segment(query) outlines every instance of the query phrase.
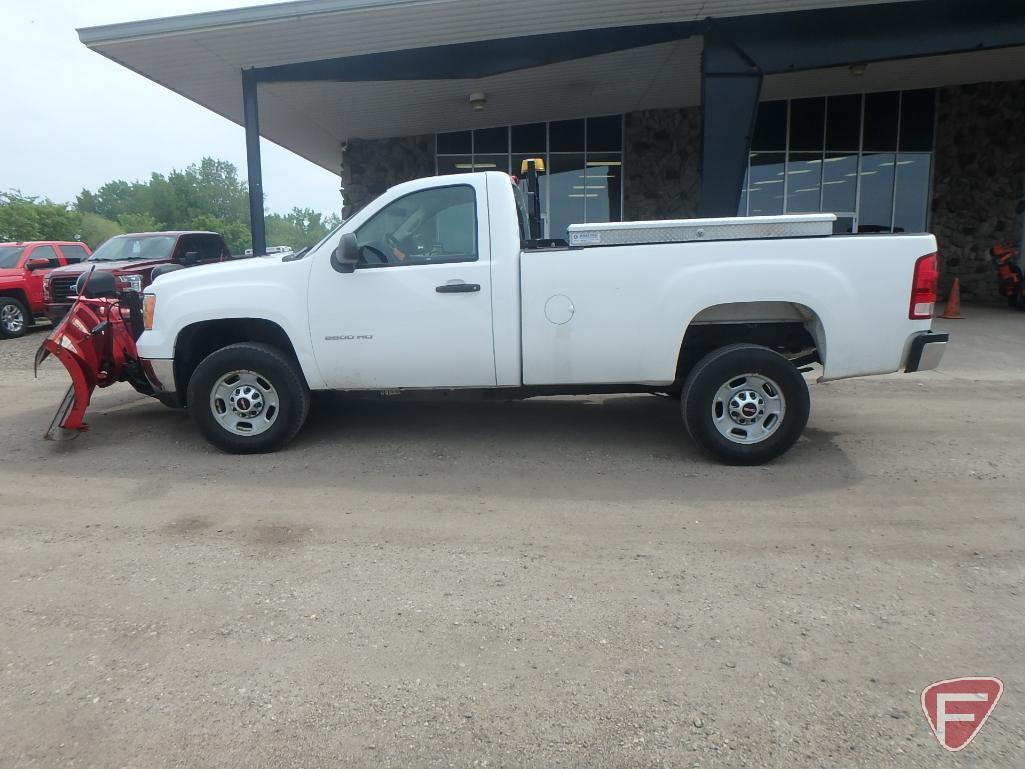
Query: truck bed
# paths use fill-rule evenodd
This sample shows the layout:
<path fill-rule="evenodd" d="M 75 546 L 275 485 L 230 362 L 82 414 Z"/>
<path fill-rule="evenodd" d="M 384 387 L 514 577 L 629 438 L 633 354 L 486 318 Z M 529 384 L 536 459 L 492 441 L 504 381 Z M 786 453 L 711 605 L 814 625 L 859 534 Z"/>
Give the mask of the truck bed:
<path fill-rule="evenodd" d="M 930 234 L 810 237 L 589 247 L 542 253 L 523 252 L 520 259 L 522 316 L 523 384 L 633 383 L 659 385 L 673 382 L 683 337 L 690 323 L 737 322 L 754 316 L 764 321 L 800 320 L 817 341 L 826 379 L 889 373 L 899 370 L 912 334 L 929 330 L 929 320 L 912 321 L 907 317 L 908 291 L 917 258 L 935 251 L 935 241 Z"/>

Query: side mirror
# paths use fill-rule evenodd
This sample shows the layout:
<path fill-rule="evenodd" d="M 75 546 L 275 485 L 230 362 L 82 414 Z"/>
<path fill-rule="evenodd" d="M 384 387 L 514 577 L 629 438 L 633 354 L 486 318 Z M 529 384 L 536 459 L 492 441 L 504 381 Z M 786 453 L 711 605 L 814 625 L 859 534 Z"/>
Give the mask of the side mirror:
<path fill-rule="evenodd" d="M 49 260 L 44 258 L 34 258 L 26 261 L 25 268 L 30 271 L 49 268 L 50 264 Z"/>
<path fill-rule="evenodd" d="M 180 261 L 184 266 L 192 266 L 196 264 L 200 261 L 201 255 L 199 251 L 193 251 L 195 250 L 185 252 Z"/>
<path fill-rule="evenodd" d="M 359 255 L 359 247 L 355 234 L 347 233 L 342 236 L 339 246 L 332 252 L 331 259 L 332 268 L 341 273 L 353 273 L 358 263 Z"/>

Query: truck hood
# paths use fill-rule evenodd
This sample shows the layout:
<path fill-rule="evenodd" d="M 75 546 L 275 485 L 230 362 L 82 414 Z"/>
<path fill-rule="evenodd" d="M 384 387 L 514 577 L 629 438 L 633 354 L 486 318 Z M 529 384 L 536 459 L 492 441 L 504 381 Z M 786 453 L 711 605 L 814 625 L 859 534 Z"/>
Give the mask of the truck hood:
<path fill-rule="evenodd" d="M 221 278 L 228 287 L 248 278 L 265 279 L 278 269 L 299 263 L 299 261 L 283 264 L 281 255 L 268 256 L 240 258 L 222 262 L 214 262 L 187 269 L 167 273 L 156 279 L 146 291 L 159 294 L 164 291 L 171 292 L 179 290 L 187 290 L 194 285 L 209 285 Z"/>
<path fill-rule="evenodd" d="M 98 270 L 130 273 L 147 271 L 158 265 L 168 263 L 168 260 L 161 259 L 159 260 L 139 260 L 85 261 L 56 268 L 50 271 L 48 275 L 75 275 L 92 270 L 94 267 Z"/>
<path fill-rule="evenodd" d="M 0 281 L 4 281 L 4 282 L 23 279 L 24 271 L 19 268 L 2 268 L 0 271 Z"/>

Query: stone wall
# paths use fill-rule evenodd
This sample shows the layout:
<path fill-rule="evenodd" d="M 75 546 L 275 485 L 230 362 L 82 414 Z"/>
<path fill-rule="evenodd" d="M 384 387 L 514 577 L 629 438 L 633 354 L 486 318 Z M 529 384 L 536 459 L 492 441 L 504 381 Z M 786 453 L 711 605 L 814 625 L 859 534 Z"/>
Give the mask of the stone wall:
<path fill-rule="evenodd" d="M 624 219 L 629 220 L 692 217 L 698 204 L 701 117 L 699 108 L 637 111 L 626 116 L 624 179 Z M 343 157 L 341 176 L 344 193 L 343 215 L 347 217 L 364 206 L 394 184 L 435 173 L 433 135 L 378 140 L 354 139 L 349 141 Z"/>
<path fill-rule="evenodd" d="M 700 184 L 701 108 L 686 108 L 634 112 L 626 116 L 624 171 L 624 220 L 644 220 L 694 217 L 697 208 Z"/>
<path fill-rule="evenodd" d="M 947 87 L 940 90 L 931 227 L 940 242 L 944 295 L 954 276 L 961 278 L 963 299 L 970 301 L 997 301 L 996 280 L 987 252 L 994 242 L 1015 243 L 1021 238 L 1025 208 L 1025 81 Z M 624 171 L 624 220 L 635 220 L 688 217 L 696 213 L 700 184 L 701 108 L 637 111 L 626 116 Z M 344 216 L 349 216 L 394 184 L 435 173 L 433 135 L 380 140 L 350 140 L 343 158 Z"/>
<path fill-rule="evenodd" d="M 353 139 L 348 141 L 343 157 L 341 175 L 343 194 L 343 218 L 359 210 L 393 185 L 406 181 L 435 174 L 434 135 L 425 135 L 379 140 Z"/>
<path fill-rule="evenodd" d="M 945 295 L 954 277 L 960 277 L 963 300 L 998 301 L 995 273 L 987 253 L 994 243 L 1014 243 L 1021 239 L 1025 199 L 1025 81 L 948 87 L 940 90 L 931 228 L 938 238 L 942 259 L 941 270 L 943 277 L 941 292 Z"/>

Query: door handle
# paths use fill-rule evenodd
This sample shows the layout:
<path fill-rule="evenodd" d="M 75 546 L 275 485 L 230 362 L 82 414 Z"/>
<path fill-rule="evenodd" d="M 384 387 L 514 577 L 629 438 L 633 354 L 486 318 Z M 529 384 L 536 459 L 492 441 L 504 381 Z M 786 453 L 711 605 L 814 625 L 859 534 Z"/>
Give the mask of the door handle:
<path fill-rule="evenodd" d="M 450 283 L 437 286 L 436 288 L 436 292 L 441 293 L 470 293 L 479 292 L 482 287 L 478 284 L 456 283 Z"/>

